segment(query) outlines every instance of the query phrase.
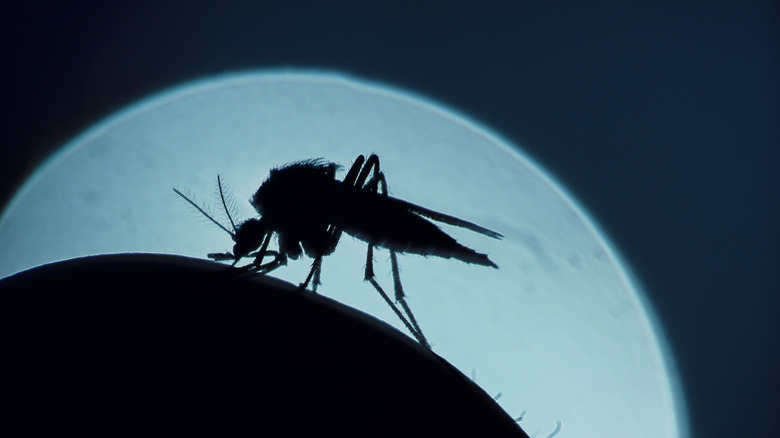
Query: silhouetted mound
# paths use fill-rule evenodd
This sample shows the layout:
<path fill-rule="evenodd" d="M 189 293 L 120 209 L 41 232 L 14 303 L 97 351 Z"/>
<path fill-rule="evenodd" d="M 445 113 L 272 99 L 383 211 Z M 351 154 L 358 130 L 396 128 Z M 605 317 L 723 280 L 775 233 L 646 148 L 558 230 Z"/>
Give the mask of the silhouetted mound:
<path fill-rule="evenodd" d="M 216 435 L 244 433 L 267 436 L 527 436 L 489 396 L 442 359 L 384 323 L 341 304 L 269 277 L 238 275 L 218 263 L 173 256 L 136 254 L 82 258 L 40 267 L 0 280 L 0 338 L 4 371 L 0 388 L 0 427 L 4 436 L 12 428 L 32 436 L 44 431 L 70 435 L 133 436 L 164 433 L 177 434 L 196 432 Z"/>

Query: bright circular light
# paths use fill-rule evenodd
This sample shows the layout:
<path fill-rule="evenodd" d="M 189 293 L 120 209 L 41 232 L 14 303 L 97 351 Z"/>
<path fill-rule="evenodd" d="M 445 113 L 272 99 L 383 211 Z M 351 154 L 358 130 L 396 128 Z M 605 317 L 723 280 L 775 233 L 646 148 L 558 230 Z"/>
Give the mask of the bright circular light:
<path fill-rule="evenodd" d="M 171 191 L 174 186 L 209 204 L 219 217 L 214 185 L 218 173 L 231 185 L 240 219 L 256 215 L 246 201 L 273 167 L 304 158 L 324 157 L 348 167 L 358 154 L 378 153 L 393 196 L 497 230 L 507 236 L 501 241 L 445 225 L 441 227 L 465 245 L 487 254 L 501 267 L 497 270 L 431 257 L 402 255 L 399 259 L 408 300 L 435 351 L 469 375 L 474 368 L 478 383 L 492 393 L 503 393 L 500 403 L 513 417 L 525 412 L 521 425 L 530 434 L 548 435 L 561 420 L 562 435 L 605 437 L 676 437 L 689 435 L 678 383 L 662 337 L 640 290 L 609 243 L 567 193 L 516 148 L 464 116 L 408 93 L 330 73 L 255 72 L 217 77 L 179 87 L 143 101 L 111 117 L 69 143 L 30 179 L 0 218 L 0 276 L 53 261 L 100 253 L 157 252 L 198 256 L 232 249 L 230 237 L 191 209 Z M 321 293 L 375 315 L 405 331 L 373 289 L 362 281 L 366 245 L 345 235 L 335 254 L 324 259 Z M 305 277 L 310 263 L 298 260 L 273 273 L 296 284 Z M 375 252 L 378 281 L 391 288 L 387 251 Z"/>

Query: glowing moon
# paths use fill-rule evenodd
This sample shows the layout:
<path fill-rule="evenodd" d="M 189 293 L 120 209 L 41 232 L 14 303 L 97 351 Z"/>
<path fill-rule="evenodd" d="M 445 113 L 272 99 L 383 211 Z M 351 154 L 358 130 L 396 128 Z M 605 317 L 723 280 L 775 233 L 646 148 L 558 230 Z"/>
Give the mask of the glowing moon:
<path fill-rule="evenodd" d="M 72 141 L 42 167 L 15 197 L 0 219 L 0 277 L 51 261 L 99 253 L 156 252 L 198 256 L 231 249 L 230 237 L 197 214 L 170 190 L 174 186 L 217 208 L 214 182 L 218 173 L 230 184 L 240 219 L 256 215 L 246 201 L 273 167 L 304 158 L 324 157 L 348 167 L 358 154 L 378 153 L 393 196 L 483 225 L 506 235 L 502 242 L 446 225 L 442 228 L 467 246 L 487 254 L 501 267 L 497 270 L 448 260 L 402 255 L 399 259 L 408 300 L 435 351 L 468 374 L 475 368 L 478 383 L 491 393 L 503 393 L 500 403 L 513 417 L 525 412 L 521 425 L 530 434 L 548 434 L 560 419 L 564 436 L 677 437 L 689 434 L 676 376 L 662 336 L 640 290 L 609 243 L 577 205 L 554 181 L 510 144 L 463 116 L 407 93 L 333 74 L 285 72 L 252 73 L 213 78 L 182 86 L 143 101 L 111 117 Z M 406 331 L 372 288 L 362 282 L 366 245 L 345 235 L 335 254 L 324 260 L 321 293 L 375 315 Z M 306 276 L 310 262 L 298 260 L 273 274 L 297 284 Z M 380 250 L 375 253 L 378 281 L 390 288 L 388 253 Z"/>

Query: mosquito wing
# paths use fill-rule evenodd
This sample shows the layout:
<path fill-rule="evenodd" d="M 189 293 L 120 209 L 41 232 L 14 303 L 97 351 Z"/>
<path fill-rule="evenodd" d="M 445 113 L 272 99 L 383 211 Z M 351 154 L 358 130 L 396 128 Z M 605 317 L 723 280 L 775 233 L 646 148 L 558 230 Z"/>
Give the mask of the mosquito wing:
<path fill-rule="evenodd" d="M 468 221 L 463 220 L 453 216 L 431 210 L 393 197 L 388 197 L 395 202 L 401 204 L 407 210 L 419 215 L 433 220 L 439 222 L 470 230 L 489 237 L 497 239 L 501 239 L 505 236 L 499 233 Z"/>

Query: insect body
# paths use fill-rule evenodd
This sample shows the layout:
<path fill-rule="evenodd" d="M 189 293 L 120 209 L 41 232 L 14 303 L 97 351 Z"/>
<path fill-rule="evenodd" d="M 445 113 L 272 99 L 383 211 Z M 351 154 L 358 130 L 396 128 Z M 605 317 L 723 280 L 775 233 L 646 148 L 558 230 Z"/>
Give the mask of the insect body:
<path fill-rule="evenodd" d="M 458 259 L 464 262 L 498 268 L 488 257 L 460 244 L 428 219 L 468 229 L 493 238 L 503 238 L 501 234 L 472 223 L 395 198 L 388 196 L 385 175 L 379 170 L 379 158 L 373 154 L 367 160 L 360 154 L 342 181 L 335 179 L 338 164 L 321 160 L 298 161 L 272 170 L 250 201 L 261 217 L 249 219 L 235 226 L 233 233 L 221 225 L 182 193 L 175 189 L 177 193 L 231 235 L 235 243 L 232 253 L 209 254 L 210 258 L 223 261 L 232 260 L 234 265 L 243 257 L 254 257 L 254 261 L 241 269 L 266 273 L 286 263 L 287 258 L 298 259 L 303 253 L 314 259 L 311 271 L 300 287 L 305 288 L 311 282 L 314 292 L 320 284 L 322 257 L 333 253 L 343 232 L 368 243 L 365 272 L 364 276 L 382 296 L 413 335 L 424 345 L 428 343 L 405 300 L 398 267 L 397 252 Z M 401 304 L 406 315 L 402 314 L 373 277 L 373 250 L 376 246 L 387 248 L 390 252 L 396 302 Z M 273 234 L 278 235 L 278 251 L 267 250 Z M 275 257 L 271 262 L 263 263 L 263 259 L 269 255 Z M 222 195 L 223 206 L 227 207 Z"/>

